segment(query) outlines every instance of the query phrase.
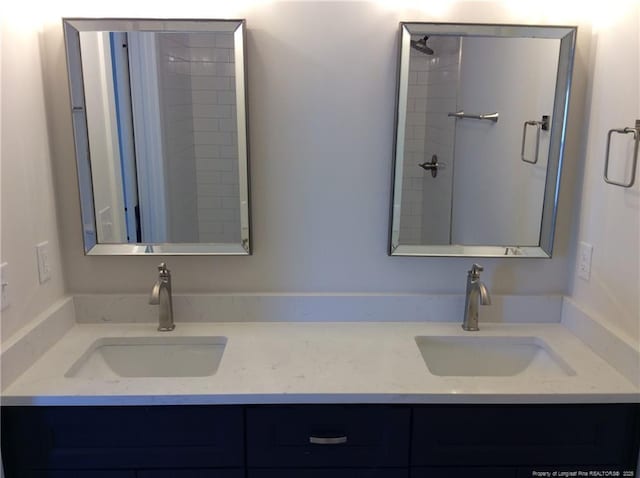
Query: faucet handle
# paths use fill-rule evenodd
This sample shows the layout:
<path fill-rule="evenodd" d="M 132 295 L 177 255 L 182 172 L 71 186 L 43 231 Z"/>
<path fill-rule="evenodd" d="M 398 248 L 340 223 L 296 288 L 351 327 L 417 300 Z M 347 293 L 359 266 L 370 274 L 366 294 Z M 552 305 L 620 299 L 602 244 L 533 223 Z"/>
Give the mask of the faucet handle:
<path fill-rule="evenodd" d="M 471 268 L 468 272 L 468 274 L 473 280 L 477 280 L 480 276 L 480 271 L 481 273 L 484 269 L 483 267 L 476 263 L 474 263 Z"/>
<path fill-rule="evenodd" d="M 158 269 L 160 277 L 168 277 L 170 276 L 170 272 L 167 267 L 166 265 L 167 264 L 163 262 L 159 264 Z"/>

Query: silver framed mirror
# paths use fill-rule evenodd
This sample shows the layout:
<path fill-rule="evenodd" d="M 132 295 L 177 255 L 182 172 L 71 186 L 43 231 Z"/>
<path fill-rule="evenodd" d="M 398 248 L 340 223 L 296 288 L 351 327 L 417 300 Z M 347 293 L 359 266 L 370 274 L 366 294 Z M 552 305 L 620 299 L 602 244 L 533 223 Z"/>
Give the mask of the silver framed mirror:
<path fill-rule="evenodd" d="M 63 23 L 67 61 L 85 255 L 251 255 L 246 61 L 246 28 L 243 20 L 102 19 L 64 18 Z"/>
<path fill-rule="evenodd" d="M 571 26 L 545 26 L 401 22 L 400 28 L 396 120 L 390 218 L 389 254 L 395 256 L 547 257 L 552 255 L 577 29 Z"/>

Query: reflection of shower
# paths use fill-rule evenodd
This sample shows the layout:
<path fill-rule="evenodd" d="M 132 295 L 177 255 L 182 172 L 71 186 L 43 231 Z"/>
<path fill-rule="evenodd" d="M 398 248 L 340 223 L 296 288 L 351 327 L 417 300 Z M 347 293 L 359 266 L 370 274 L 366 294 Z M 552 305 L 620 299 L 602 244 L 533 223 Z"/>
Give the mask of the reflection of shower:
<path fill-rule="evenodd" d="M 429 36 L 424 36 L 422 39 L 418 40 L 411 40 L 411 47 L 418 51 L 427 55 L 432 55 L 434 54 L 434 50 L 427 46 L 427 42 L 429 38 Z"/>

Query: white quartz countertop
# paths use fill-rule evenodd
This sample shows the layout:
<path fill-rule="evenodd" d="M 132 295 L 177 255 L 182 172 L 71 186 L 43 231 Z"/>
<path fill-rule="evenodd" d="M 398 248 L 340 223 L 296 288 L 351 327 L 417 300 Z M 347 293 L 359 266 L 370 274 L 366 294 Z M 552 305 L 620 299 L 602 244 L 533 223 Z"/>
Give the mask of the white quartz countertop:
<path fill-rule="evenodd" d="M 342 323 L 319 322 L 315 323 L 178 323 L 173 333 L 156 332 L 154 324 L 76 324 L 50 349 L 2 393 L 2 404 L 7 405 L 108 405 L 211 404 L 313 403 L 551 403 L 640 402 L 640 390 L 560 324 L 512 324 L 482 323 L 480 332 L 464 332 L 458 323 L 411 322 L 391 323 Z M 222 336 L 228 339 L 218 371 L 210 377 L 184 378 L 69 378 L 64 375 L 82 354 L 99 338 L 165 336 Z M 437 376 L 430 373 L 415 342 L 415 336 L 472 336 L 539 337 L 575 371 L 575 375 L 544 377 L 526 371 L 512 377 L 455 377 Z"/>

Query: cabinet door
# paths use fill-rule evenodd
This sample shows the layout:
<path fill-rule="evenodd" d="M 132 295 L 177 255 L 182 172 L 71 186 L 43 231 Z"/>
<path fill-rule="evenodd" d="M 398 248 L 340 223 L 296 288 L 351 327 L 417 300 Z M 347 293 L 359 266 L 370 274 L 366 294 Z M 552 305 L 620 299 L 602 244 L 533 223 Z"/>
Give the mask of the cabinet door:
<path fill-rule="evenodd" d="M 209 467 L 243 467 L 243 415 L 241 407 L 212 406 L 188 406 L 170 407 L 2 407 L 2 438 L 3 456 L 9 468 L 26 469 L 115 469 Z"/>
<path fill-rule="evenodd" d="M 245 474 L 243 469 L 235 469 L 231 470 L 225 469 L 210 469 L 182 470 L 177 469 L 175 470 L 141 470 L 137 472 L 137 478 L 244 478 Z"/>
<path fill-rule="evenodd" d="M 388 406 L 344 406 L 338 405 L 312 406 L 269 407 L 252 407 L 247 409 L 247 448 L 248 466 L 259 467 L 400 467 L 408 465 L 410 408 Z"/>
<path fill-rule="evenodd" d="M 248 478 L 407 478 L 408 474 L 407 469 L 331 469 L 253 469 L 248 471 Z"/>
<path fill-rule="evenodd" d="M 555 466 L 580 464 L 585 465 L 624 465 L 637 459 L 638 440 L 640 436 L 638 424 L 638 405 L 583 405 L 435 406 L 415 407 L 414 412 L 412 463 L 419 466 Z"/>

